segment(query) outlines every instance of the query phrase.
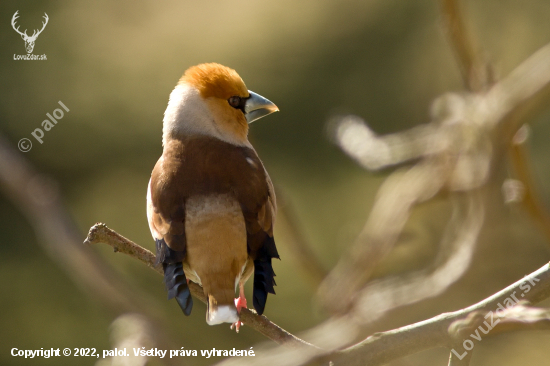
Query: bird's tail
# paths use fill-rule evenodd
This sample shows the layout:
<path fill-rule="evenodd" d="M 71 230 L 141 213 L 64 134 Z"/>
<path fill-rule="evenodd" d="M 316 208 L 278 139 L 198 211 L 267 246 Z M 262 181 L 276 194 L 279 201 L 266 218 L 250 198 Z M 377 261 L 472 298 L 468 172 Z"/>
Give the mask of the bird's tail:
<path fill-rule="evenodd" d="M 219 305 L 214 296 L 208 295 L 207 307 L 206 320 L 207 324 L 214 325 L 224 323 L 236 323 L 239 319 L 239 315 L 236 308 L 234 304 Z"/>
<path fill-rule="evenodd" d="M 264 311 L 268 293 L 275 294 L 274 286 L 276 285 L 274 278 L 275 276 L 272 265 L 272 258 L 279 258 L 273 237 L 267 236 L 263 244 L 262 248 L 258 253 L 257 257 L 254 261 L 254 271 L 253 294 L 253 305 L 258 314 L 262 315 Z"/>
<path fill-rule="evenodd" d="M 176 263 L 163 263 L 164 275 L 164 280 L 168 294 L 168 300 L 175 298 L 183 312 L 187 316 L 189 316 L 192 310 L 193 302 L 187 282 L 187 280 L 181 262 Z"/>

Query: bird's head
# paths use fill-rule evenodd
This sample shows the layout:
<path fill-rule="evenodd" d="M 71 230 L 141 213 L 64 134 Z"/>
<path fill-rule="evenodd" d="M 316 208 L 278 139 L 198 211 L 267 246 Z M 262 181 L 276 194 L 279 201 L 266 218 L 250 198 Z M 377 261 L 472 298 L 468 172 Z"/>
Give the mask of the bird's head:
<path fill-rule="evenodd" d="M 216 63 L 206 63 L 189 68 L 185 73 L 172 93 L 164 119 L 163 140 L 165 144 L 167 138 L 196 134 L 213 136 L 237 145 L 248 145 L 248 124 L 278 110 L 277 106 L 267 99 L 247 89 L 243 81 L 235 70 Z"/>

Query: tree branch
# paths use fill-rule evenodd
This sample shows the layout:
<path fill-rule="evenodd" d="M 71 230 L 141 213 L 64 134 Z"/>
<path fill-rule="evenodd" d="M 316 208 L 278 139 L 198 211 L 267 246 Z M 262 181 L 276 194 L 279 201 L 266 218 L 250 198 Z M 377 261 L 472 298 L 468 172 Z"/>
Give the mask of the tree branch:
<path fill-rule="evenodd" d="M 126 254 L 140 261 L 158 273 L 163 275 L 163 271 L 161 265 L 155 266 L 155 255 L 150 251 L 142 247 L 112 230 L 102 223 L 98 223 L 91 227 L 87 237 L 83 243 L 89 245 L 99 243 L 104 243 L 113 247 L 114 251 Z M 316 347 L 309 343 L 302 340 L 288 332 L 269 320 L 267 317 L 258 315 L 254 310 L 243 308 L 240 314 L 240 320 L 263 335 L 279 344 L 294 346 L 299 346 Z M 206 297 L 201 286 L 195 283 L 190 281 L 189 287 L 193 296 L 206 304 Z"/>
<path fill-rule="evenodd" d="M 307 365 L 360 366 L 379 366 L 412 354 L 429 349 L 439 347 L 451 348 L 457 346 L 458 340 L 451 325 L 458 321 L 465 319 L 471 314 L 486 314 L 492 311 L 494 315 L 501 307 L 512 306 L 512 301 L 516 297 L 534 304 L 550 298 L 550 263 L 493 295 L 471 306 L 454 312 L 444 313 L 430 319 L 392 330 L 373 334 L 364 340 L 346 349 L 333 349 L 337 342 L 345 342 L 349 332 L 353 336 L 358 328 L 356 321 L 350 317 L 329 320 L 308 332 L 308 339 L 324 334 L 325 339 L 324 343 L 319 338 L 313 343 L 322 345 L 323 349 L 310 348 L 294 350 L 282 349 L 278 347 L 263 351 L 253 358 L 243 359 L 231 359 L 220 362 L 219 366 L 262 366 L 268 364 L 282 364 L 286 366 Z M 547 310 L 536 309 L 529 317 L 532 323 L 531 328 L 547 326 L 549 319 Z M 450 359 L 452 365 L 467 365 L 467 363 L 458 363 L 459 359 Z M 514 312 L 513 307 L 510 313 L 521 314 L 522 308 Z M 326 333 L 332 331 L 329 337 Z M 334 351 L 328 351 L 331 346 Z M 462 358 L 467 357 L 470 351 Z M 515 330 L 508 327 L 509 331 Z"/>
<path fill-rule="evenodd" d="M 520 290 L 520 286 L 529 281 L 538 281 L 531 291 L 527 293 L 525 298 L 533 303 L 540 301 L 550 296 L 550 273 L 549 266 L 547 265 L 523 279 L 485 300 L 468 308 L 452 313 L 447 313 L 425 321 L 391 331 L 375 334 L 364 341 L 343 351 L 319 358 L 319 361 L 332 361 L 337 365 L 379 365 L 401 357 L 433 347 L 453 345 L 453 339 L 447 330 L 452 323 L 473 313 L 497 308 L 497 304 Z M 139 246 L 109 229 L 103 224 L 96 224 L 90 230 L 86 243 L 90 244 L 102 242 L 109 244 L 117 251 L 122 252 L 142 261 L 149 267 L 162 274 L 162 268 L 154 266 L 154 255 L 149 251 Z M 264 317 L 260 317 L 252 311 L 243 308 L 242 318 L 245 323 L 278 343 L 291 344 L 298 346 L 307 346 L 306 354 L 321 354 L 325 352 L 279 328 Z M 192 294 L 204 302 L 205 300 L 202 288 L 194 283 L 190 283 Z M 464 364 L 465 360 L 455 360 L 451 359 L 452 365 Z M 303 353 L 304 348 L 300 347 Z"/>
<path fill-rule="evenodd" d="M 371 366 L 382 365 L 396 359 L 434 347 L 452 347 L 456 341 L 449 333 L 449 328 L 452 323 L 467 316 L 472 313 L 479 312 L 487 313 L 491 311 L 496 312 L 501 304 L 508 302 L 515 296 L 534 304 L 550 297 L 550 264 L 546 264 L 538 270 L 482 301 L 467 308 L 453 312 L 441 314 L 433 318 L 393 330 L 374 334 L 363 341 L 338 353 L 327 357 L 326 359 L 333 361 L 335 366 L 339 365 L 362 366 L 367 364 Z M 526 284 L 531 284 L 529 291 L 525 292 Z"/>
<path fill-rule="evenodd" d="M 550 329 L 550 309 L 536 308 L 528 306 L 528 302 L 522 300 L 516 305 L 504 310 L 500 310 L 492 314 L 492 327 L 490 331 L 486 336 L 494 336 L 498 334 L 514 331 L 523 330 L 533 330 Z M 457 339 L 462 339 L 467 337 L 486 321 L 487 317 L 487 313 L 482 311 L 474 311 L 464 318 L 454 321 L 449 327 L 449 334 Z"/>

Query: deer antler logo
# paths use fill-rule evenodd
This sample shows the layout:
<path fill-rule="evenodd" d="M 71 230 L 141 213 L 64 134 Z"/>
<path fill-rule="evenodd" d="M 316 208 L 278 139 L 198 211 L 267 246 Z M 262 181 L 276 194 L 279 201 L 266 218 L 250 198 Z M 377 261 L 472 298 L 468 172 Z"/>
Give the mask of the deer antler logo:
<path fill-rule="evenodd" d="M 44 17 L 46 22 L 43 22 L 43 26 L 41 30 L 34 30 L 33 34 L 29 37 L 26 33 L 27 29 L 23 32 L 19 31 L 19 25 L 16 29 L 16 20 L 19 16 L 18 17 L 18 12 L 17 10 L 12 19 L 11 23 L 13 28 L 16 32 L 20 34 L 25 43 L 25 46 L 27 53 L 32 53 L 35 43 L 37 37 L 44 29 L 47 24 L 49 19 L 46 13 Z"/>

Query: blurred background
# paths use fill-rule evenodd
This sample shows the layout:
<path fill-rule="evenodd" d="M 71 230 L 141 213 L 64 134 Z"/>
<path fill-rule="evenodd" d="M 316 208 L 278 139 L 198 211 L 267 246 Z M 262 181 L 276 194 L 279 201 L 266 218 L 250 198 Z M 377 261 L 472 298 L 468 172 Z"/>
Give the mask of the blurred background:
<path fill-rule="evenodd" d="M 38 171 L 53 179 L 65 207 L 84 239 L 90 226 L 99 221 L 150 250 L 154 248 L 146 220 L 145 195 L 150 173 L 161 152 L 162 117 L 171 91 L 187 67 L 204 62 L 217 62 L 236 69 L 250 89 L 276 102 L 281 111 L 251 125 L 250 137 L 278 189 L 294 212 L 302 233 L 325 268 L 329 270 L 358 234 L 368 215 L 377 190 L 390 171 L 372 173 L 362 169 L 329 141 L 326 122 L 335 114 L 352 113 L 363 117 L 378 134 L 397 132 L 429 121 L 429 107 L 434 98 L 447 91 L 463 91 L 459 70 L 442 29 L 438 3 L 434 0 L 296 1 L 117 1 L 0 1 L 0 132 L 15 148 L 22 137 L 33 141 L 33 149 L 23 155 Z M 33 360 L 9 356 L 13 346 L 22 349 L 93 347 L 100 350 L 115 348 L 116 319 L 122 312 L 93 294 L 43 246 L 43 240 L 14 200 L 0 192 L 0 365 L 94 365 L 98 360 L 67 357 Z M 467 274 L 439 297 L 391 313 L 376 323 L 369 332 L 391 329 L 475 303 L 542 266 L 550 257 L 547 239 L 519 205 L 504 205 L 499 186 L 511 175 L 508 165 L 498 170 L 475 258 Z M 210 327 L 204 321 L 205 306 L 197 301 L 191 317 L 184 317 L 174 301 L 167 302 L 162 277 L 126 255 L 113 254 L 111 247 L 97 245 L 91 250 L 137 299 L 155 309 L 164 337 L 174 349 L 247 349 L 266 339 L 246 326 L 236 335 L 226 325 Z M 487 58 L 493 61 L 497 75 L 506 75 L 525 58 L 550 41 L 550 3 L 546 0 L 488 0 L 464 2 L 465 16 Z M 281 227 L 274 233 L 282 260 L 275 262 L 277 296 L 269 296 L 265 316 L 295 335 L 327 319 L 315 298 L 315 286 L 291 253 L 289 234 Z M 425 267 L 434 260 L 443 228 L 451 213 L 446 197 L 438 197 L 416 208 L 392 254 L 382 265 L 377 274 L 401 273 Z M 550 332 L 539 331 L 500 335 L 476 344 L 472 365 L 548 365 Z M 529 149 L 537 187 L 545 206 L 550 204 L 550 169 L 549 158 L 550 112 L 533 119 Z M 45 12 L 50 22 L 37 39 L 33 54 L 47 54 L 47 61 L 14 61 L 13 55 L 26 55 L 23 39 L 11 28 L 10 19 L 18 9 L 20 29 L 39 29 Z M 396 361 L 394 365 L 446 365 L 448 350 L 434 349 Z M 30 133 L 58 107 L 59 100 L 71 110 L 37 143 Z M 221 358 L 179 359 L 176 364 L 211 365 Z M 153 357 L 151 365 L 163 364 Z"/>

